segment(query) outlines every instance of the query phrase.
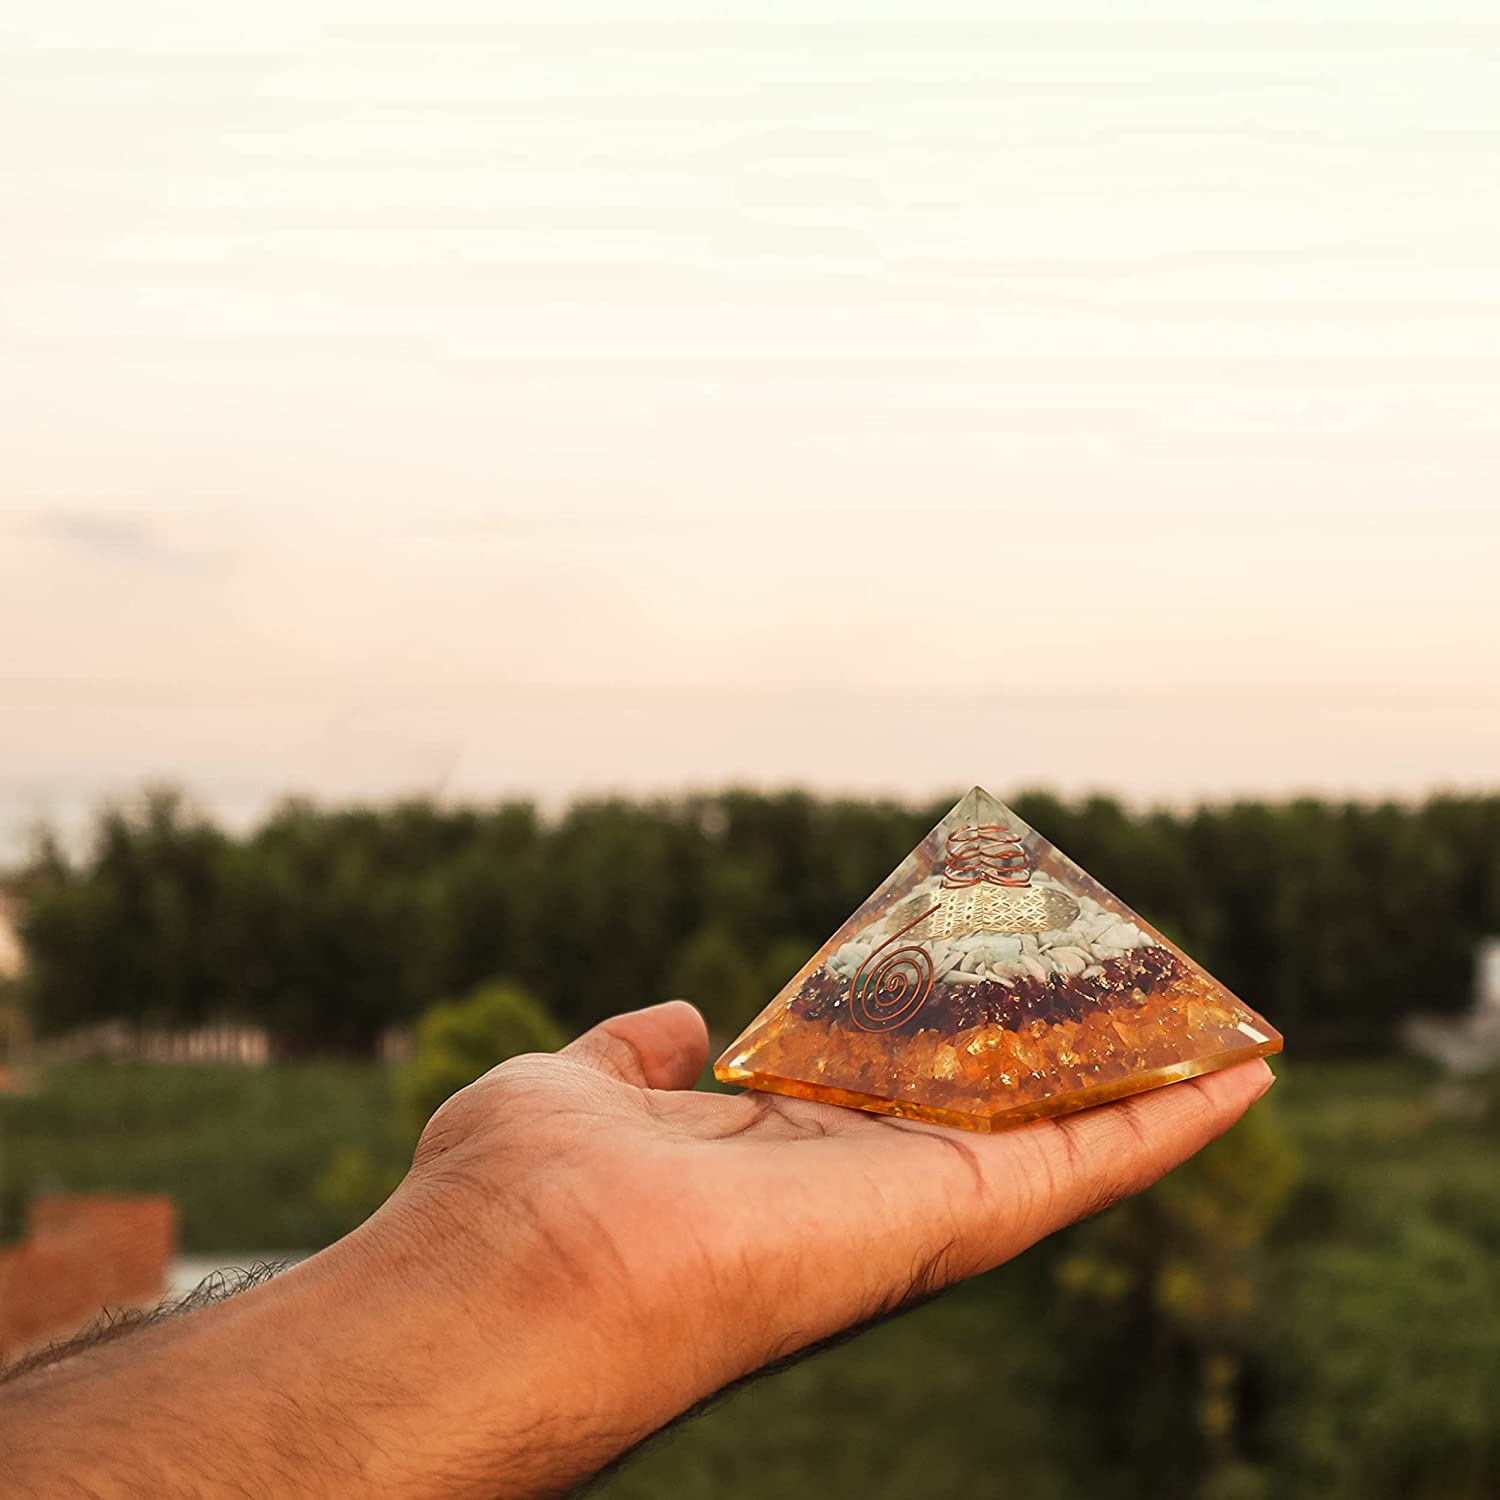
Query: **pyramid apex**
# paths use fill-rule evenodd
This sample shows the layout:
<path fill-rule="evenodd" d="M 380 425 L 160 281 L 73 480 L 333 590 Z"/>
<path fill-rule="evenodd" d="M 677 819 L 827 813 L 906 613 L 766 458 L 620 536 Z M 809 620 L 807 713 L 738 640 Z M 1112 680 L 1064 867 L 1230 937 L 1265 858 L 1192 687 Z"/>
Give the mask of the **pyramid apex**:
<path fill-rule="evenodd" d="M 1000 810 L 1005 808 L 1005 804 L 981 785 L 975 784 L 957 802 L 950 816 L 957 816 L 961 821 L 978 822 L 990 821 Z"/>

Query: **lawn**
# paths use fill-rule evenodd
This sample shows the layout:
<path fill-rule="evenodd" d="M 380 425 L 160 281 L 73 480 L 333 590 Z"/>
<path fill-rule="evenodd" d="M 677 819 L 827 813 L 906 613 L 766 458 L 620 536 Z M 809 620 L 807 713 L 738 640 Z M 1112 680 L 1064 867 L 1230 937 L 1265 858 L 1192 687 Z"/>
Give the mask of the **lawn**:
<path fill-rule="evenodd" d="M 110 1063 L 57 1063 L 39 1072 L 31 1096 L 0 1097 L 0 1240 L 19 1234 L 25 1201 L 45 1190 L 169 1192 L 180 1205 L 182 1248 L 190 1253 L 315 1249 L 349 1228 L 344 1211 L 324 1201 L 317 1186 L 338 1147 L 354 1146 L 388 1159 L 394 1149 L 389 1073 L 366 1063 L 310 1062 L 267 1068 Z"/>
<path fill-rule="evenodd" d="M 1084 1500 L 1058 1449 L 1065 1441 L 1054 1402 L 1050 1367 L 1056 1356 L 1034 1338 L 1033 1277 L 988 1277 L 768 1379 L 750 1384 L 696 1420 L 656 1438 L 590 1493 L 611 1500 L 640 1500 L 819 1495 L 848 1500 L 908 1500 L 914 1496 L 1013 1496 L 1033 1500 Z"/>

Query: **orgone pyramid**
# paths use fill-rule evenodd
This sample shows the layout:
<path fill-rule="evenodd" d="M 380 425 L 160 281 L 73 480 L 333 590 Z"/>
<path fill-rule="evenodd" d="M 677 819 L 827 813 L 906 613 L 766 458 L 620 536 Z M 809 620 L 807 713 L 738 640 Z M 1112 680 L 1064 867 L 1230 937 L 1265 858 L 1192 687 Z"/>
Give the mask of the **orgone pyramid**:
<path fill-rule="evenodd" d="M 1281 1034 L 1002 803 L 975 786 L 787 985 L 716 1063 L 716 1077 L 762 1090 L 982 1131 L 999 1130 L 1028 1119 L 1072 1111 L 1281 1050 Z"/>

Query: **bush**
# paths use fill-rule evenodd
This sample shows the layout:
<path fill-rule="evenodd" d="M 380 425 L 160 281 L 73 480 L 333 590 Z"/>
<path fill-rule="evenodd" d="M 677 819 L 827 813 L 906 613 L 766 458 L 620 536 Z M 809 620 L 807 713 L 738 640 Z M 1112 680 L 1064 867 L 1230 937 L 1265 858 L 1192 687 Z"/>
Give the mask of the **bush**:
<path fill-rule="evenodd" d="M 557 1050 L 567 1038 L 547 1010 L 522 988 L 509 982 L 494 981 L 475 990 L 466 997 L 432 1006 L 416 1023 L 414 1057 L 397 1079 L 397 1095 L 407 1121 L 418 1134 L 434 1111 L 454 1093 L 500 1062 L 522 1053 Z"/>
<path fill-rule="evenodd" d="M 1493 1379 L 1500 1362 L 1500 1327 L 1495 1312 L 1500 1289 L 1492 1259 L 1482 1246 L 1412 1215 L 1395 1224 L 1387 1238 L 1367 1244 L 1334 1243 L 1306 1248 L 1280 1267 L 1262 1303 L 1260 1328 L 1266 1368 L 1277 1396 L 1269 1444 L 1283 1481 L 1277 1492 L 1329 1500 L 1447 1500 L 1451 1497 L 1493 1495 L 1500 1480 L 1500 1447 L 1493 1420 Z"/>

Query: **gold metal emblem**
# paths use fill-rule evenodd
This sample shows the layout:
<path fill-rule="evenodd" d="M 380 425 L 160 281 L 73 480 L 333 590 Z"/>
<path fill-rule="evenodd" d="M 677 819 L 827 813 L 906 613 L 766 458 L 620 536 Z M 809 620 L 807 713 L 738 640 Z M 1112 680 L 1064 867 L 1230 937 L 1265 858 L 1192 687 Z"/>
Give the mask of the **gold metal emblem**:
<path fill-rule="evenodd" d="M 1036 933 L 1067 928 L 1079 916 L 1079 905 L 1065 892 L 1052 887 L 1006 887 L 979 885 L 959 890 L 940 890 L 934 910 L 906 933 L 912 942 L 964 937 L 981 932 L 1004 934 Z"/>

